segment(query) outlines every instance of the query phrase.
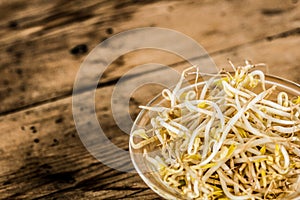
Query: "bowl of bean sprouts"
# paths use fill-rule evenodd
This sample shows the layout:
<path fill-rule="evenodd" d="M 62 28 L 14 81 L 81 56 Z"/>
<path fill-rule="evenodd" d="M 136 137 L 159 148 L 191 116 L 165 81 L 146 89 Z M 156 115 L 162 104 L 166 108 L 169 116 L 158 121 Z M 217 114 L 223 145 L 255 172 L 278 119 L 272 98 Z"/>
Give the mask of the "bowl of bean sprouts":
<path fill-rule="evenodd" d="M 236 67 L 230 62 L 234 70 L 232 73 L 222 70 L 217 74 L 200 74 L 197 67 L 191 67 L 183 71 L 181 78 L 173 89 L 166 89 L 146 105 L 140 106 L 141 111 L 135 121 L 130 135 L 129 146 L 131 158 L 136 170 L 147 185 L 158 194 L 166 199 L 206 199 L 211 200 L 218 199 L 222 200 L 229 199 L 239 200 L 246 199 L 300 199 L 300 85 L 296 83 L 274 76 L 265 74 L 255 68 L 264 64 L 254 65 L 247 61 L 245 66 Z"/>

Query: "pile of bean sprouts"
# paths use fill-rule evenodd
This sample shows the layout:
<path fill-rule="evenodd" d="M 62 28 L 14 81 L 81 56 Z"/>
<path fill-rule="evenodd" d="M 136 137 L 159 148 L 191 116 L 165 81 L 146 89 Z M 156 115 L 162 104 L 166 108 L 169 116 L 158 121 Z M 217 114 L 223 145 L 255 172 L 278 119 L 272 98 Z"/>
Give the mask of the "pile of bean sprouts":
<path fill-rule="evenodd" d="M 236 67 L 230 62 L 235 72 L 229 73 L 223 70 L 216 75 L 211 75 L 210 79 L 204 83 L 198 82 L 198 68 L 192 67 L 185 70 L 174 90 L 164 89 L 162 95 L 170 106 L 139 106 L 156 114 L 150 121 L 150 128 L 140 129 L 134 131 L 129 144 L 135 149 L 143 149 L 145 159 L 157 170 L 162 181 L 166 187 L 181 194 L 183 199 L 232 199 L 236 200 L 245 199 L 298 199 L 300 194 L 300 97 L 289 97 L 286 92 L 277 90 L 275 85 L 266 88 L 264 72 L 255 69 L 255 65 L 247 61 L 245 66 Z M 148 155 L 146 147 L 155 143 L 162 153 L 153 157 Z M 196 76 L 194 83 L 183 87 L 183 82 L 186 76 Z M 276 98 L 270 98 L 274 93 Z M 198 88 L 202 83 L 202 89 Z"/>

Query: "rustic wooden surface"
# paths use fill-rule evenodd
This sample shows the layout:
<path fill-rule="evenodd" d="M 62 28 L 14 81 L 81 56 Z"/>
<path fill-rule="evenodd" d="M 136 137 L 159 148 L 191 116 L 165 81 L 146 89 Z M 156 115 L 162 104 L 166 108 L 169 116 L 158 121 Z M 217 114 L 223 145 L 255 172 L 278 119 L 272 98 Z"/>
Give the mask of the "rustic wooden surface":
<path fill-rule="evenodd" d="M 1 129 L 0 140 L 0 199 L 159 199 L 159 197 L 146 186 L 137 174 L 124 173 L 107 167 L 91 156 L 82 144 L 77 134 L 72 116 L 72 87 L 80 64 L 89 52 L 100 42 L 117 33 L 134 28 L 152 26 L 170 28 L 181 32 L 193 38 L 206 49 L 220 68 L 227 66 L 227 58 L 240 65 L 244 59 L 249 59 L 256 63 L 263 62 L 268 64 L 270 73 L 284 77 L 299 83 L 300 79 L 300 4 L 297 0 L 285 1 L 262 1 L 256 0 L 234 1 L 149 1 L 123 0 L 125 1 L 59 0 L 48 1 L 42 0 L 0 0 L 0 95 L 1 99 L 0 114 L 0 125 Z M 153 50 L 144 50 L 130 53 L 122 56 L 111 65 L 98 85 L 95 98 L 102 102 L 96 105 L 97 115 L 106 134 L 119 147 L 128 150 L 128 136 L 120 131 L 112 118 L 110 100 L 111 94 L 119 78 L 130 69 L 137 65 L 154 62 L 170 65 L 179 71 L 185 66 L 180 58 L 166 53 Z M 134 96 L 130 108 L 132 115 L 137 116 L 139 104 L 144 104 L 159 91 L 142 88 L 143 92 Z"/>

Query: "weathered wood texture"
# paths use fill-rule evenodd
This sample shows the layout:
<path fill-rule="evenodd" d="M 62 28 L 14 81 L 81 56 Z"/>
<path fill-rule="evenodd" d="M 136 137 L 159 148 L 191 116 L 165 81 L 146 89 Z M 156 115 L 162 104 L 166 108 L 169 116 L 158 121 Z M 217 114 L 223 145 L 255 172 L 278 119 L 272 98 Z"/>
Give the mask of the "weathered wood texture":
<path fill-rule="evenodd" d="M 227 58 L 238 64 L 242 64 L 244 58 L 257 62 L 264 62 L 268 64 L 269 72 L 300 83 L 300 55 L 299 51 L 300 37 L 300 7 L 298 1 L 156 1 L 64 1 L 60 0 L 48 1 L 39 0 L 29 1 L 4 1 L 0 2 L 0 44 L 0 94 L 1 100 L 0 113 L 0 125 L 1 129 L 0 140 L 0 199 L 160 199 L 143 182 L 137 174 L 123 173 L 106 167 L 88 153 L 82 144 L 77 134 L 72 116 L 71 96 L 73 83 L 79 66 L 89 51 L 106 38 L 116 33 L 138 27 L 153 26 L 171 28 L 184 33 L 196 40 L 207 50 L 220 68 L 227 67 Z M 125 54 L 109 67 L 100 83 L 96 93 L 96 111 L 101 125 L 111 142 L 128 151 L 128 136 L 118 129 L 111 114 L 111 95 L 114 85 L 123 74 L 135 66 L 151 62 L 167 64 L 180 71 L 187 65 L 180 63 L 181 59 L 173 55 L 153 50 L 146 50 Z M 158 93 L 159 88 L 153 89 L 144 87 L 137 91 L 131 100 L 130 111 L 134 117 L 139 111 L 137 106 L 145 103 Z M 79 44 L 85 44 L 87 48 L 73 49 Z M 141 78 L 152 74 L 145 74 L 135 78 Z"/>
<path fill-rule="evenodd" d="M 37 103 L 70 95 L 75 76 L 86 50 L 90 50 L 112 33 L 116 33 L 138 27 L 152 26 L 165 27 L 180 31 L 196 40 L 210 53 L 219 51 L 239 45 L 265 39 L 266 37 L 297 28 L 299 27 L 299 17 L 300 9 L 297 3 L 290 1 L 223 1 L 129 1 L 64 1 L 60 0 L 50 1 L 37 0 L 29 2 L 12 0 L 13 1 L 3 1 L 0 5 L 1 12 L 0 31 L 1 36 L 0 40 L 1 44 L 0 52 L 1 94 L 2 103 L 0 108 L 0 112 L 5 113 L 12 110 Z M 164 61 L 167 65 L 179 61 L 172 56 L 168 57 L 159 53 L 141 53 L 125 55 L 108 70 L 103 81 L 113 80 L 133 66 L 150 61 Z M 73 49 L 73 55 L 69 52 L 79 44 L 85 44 L 88 48 Z"/>

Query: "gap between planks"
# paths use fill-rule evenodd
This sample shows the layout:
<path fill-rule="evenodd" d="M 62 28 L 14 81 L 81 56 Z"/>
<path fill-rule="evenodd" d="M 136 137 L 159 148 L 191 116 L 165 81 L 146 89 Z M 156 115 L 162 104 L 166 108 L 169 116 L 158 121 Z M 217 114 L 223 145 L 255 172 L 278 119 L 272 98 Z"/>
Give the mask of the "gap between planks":
<path fill-rule="evenodd" d="M 235 50 L 261 42 L 266 41 L 272 41 L 277 39 L 284 38 L 291 36 L 300 35 L 300 27 L 298 27 L 293 29 L 272 35 L 261 38 L 237 45 L 233 46 L 227 48 L 214 51 L 205 55 L 193 58 L 190 59 L 192 60 L 204 58 L 209 56 L 213 56 L 221 54 Z M 36 107 L 49 103 L 55 102 L 63 99 L 72 96 L 72 90 L 66 92 L 61 95 L 45 100 L 39 101 L 17 108 L 8 110 L 0 113 L 0 117 L 1 117 L 19 112 Z M 121 77 L 117 77 L 113 79 L 102 83 L 98 83 L 97 85 L 97 89 L 98 89 L 113 85 L 117 83 Z M 134 74 L 128 77 L 128 79 L 130 79 L 141 75 L 146 74 L 153 72 L 153 70 L 149 71 L 148 71 L 140 73 Z M 92 87 L 87 87 L 80 90 L 79 94 L 89 91 L 93 89 Z M 181 62 L 173 63 L 168 66 L 173 67 L 182 64 L 184 61 Z M 158 68 L 156 71 L 163 70 Z"/>

